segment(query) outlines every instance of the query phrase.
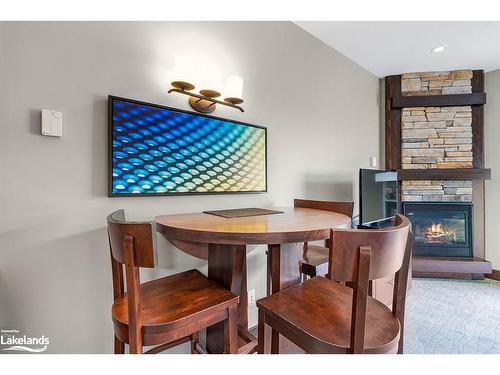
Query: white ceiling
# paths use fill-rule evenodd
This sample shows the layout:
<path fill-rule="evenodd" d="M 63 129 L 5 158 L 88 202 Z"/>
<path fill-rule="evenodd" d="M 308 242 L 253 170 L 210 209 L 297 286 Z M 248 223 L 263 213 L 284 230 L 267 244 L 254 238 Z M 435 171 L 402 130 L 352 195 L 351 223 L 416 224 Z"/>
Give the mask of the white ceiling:
<path fill-rule="evenodd" d="M 299 26 L 332 47 L 345 56 L 379 77 L 408 72 L 431 71 L 463 69 L 483 69 L 487 71 L 500 69 L 500 22 L 340 22 L 309 21 L 305 22 L 294 22 Z M 431 49 L 441 45 L 448 45 L 447 49 L 440 54 L 431 53 Z"/>

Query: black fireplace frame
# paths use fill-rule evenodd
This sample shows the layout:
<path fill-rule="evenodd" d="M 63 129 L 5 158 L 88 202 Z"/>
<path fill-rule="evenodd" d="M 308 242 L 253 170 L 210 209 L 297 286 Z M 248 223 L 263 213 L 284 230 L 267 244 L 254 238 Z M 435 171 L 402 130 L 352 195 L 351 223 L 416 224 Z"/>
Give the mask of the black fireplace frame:
<path fill-rule="evenodd" d="M 470 202 L 444 202 L 436 201 L 414 202 L 408 201 L 403 203 L 403 214 L 408 217 L 411 222 L 412 220 L 411 215 L 407 215 L 411 207 L 426 206 L 439 206 L 439 211 L 455 211 L 459 209 L 465 210 L 467 214 L 467 220 L 469 224 L 466 228 L 466 242 L 464 245 L 456 244 L 451 245 L 429 244 L 420 244 L 413 240 L 413 256 L 430 256 L 438 258 L 441 257 L 473 257 L 473 204 Z M 464 254 L 467 249 L 467 255 Z"/>

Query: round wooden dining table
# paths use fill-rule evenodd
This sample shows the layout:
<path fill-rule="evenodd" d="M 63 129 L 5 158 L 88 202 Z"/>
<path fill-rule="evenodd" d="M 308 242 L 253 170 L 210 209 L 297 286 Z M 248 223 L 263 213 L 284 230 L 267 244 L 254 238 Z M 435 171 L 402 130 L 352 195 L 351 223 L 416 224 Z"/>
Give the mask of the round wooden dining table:
<path fill-rule="evenodd" d="M 256 339 L 248 330 L 248 318 L 247 314 L 248 301 L 247 290 L 246 245 L 253 244 L 268 244 L 267 258 L 268 294 L 274 293 L 293 284 L 300 282 L 299 262 L 302 255 L 302 243 L 327 239 L 331 228 L 349 228 L 351 219 L 347 216 L 334 212 L 314 209 L 293 207 L 272 208 L 282 213 L 246 217 L 228 218 L 205 213 L 197 213 L 157 216 L 155 220 L 158 232 L 162 233 L 172 244 L 188 254 L 208 260 L 208 277 L 215 280 L 240 297 L 238 321 L 238 329 L 240 338 L 239 353 L 252 353 L 256 347 Z M 207 329 L 206 348 L 209 353 L 223 353 L 224 337 L 223 324 L 217 324 Z"/>

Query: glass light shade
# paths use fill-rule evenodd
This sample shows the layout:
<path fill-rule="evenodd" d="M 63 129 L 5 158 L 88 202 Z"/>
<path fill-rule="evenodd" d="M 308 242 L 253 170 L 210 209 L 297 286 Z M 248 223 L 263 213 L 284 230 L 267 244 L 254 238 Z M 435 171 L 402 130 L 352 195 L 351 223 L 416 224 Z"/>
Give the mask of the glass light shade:
<path fill-rule="evenodd" d="M 225 89 L 223 93 L 224 97 L 238 98 L 242 98 L 243 94 L 243 80 L 241 77 L 237 76 L 229 76 L 226 80 L 226 85 Z"/>
<path fill-rule="evenodd" d="M 170 80 L 173 81 L 182 81 L 192 83 L 195 87 L 199 86 L 197 79 L 198 78 L 194 72 L 196 72 L 196 66 L 192 60 L 186 57 L 182 56 L 176 56 L 174 59 L 173 69 L 172 70 Z"/>

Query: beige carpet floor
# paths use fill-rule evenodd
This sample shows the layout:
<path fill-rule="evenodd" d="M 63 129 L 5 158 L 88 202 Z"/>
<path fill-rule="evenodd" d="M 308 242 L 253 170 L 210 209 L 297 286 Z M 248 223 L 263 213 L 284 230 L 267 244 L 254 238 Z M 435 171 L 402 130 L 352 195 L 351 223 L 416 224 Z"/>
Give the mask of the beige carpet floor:
<path fill-rule="evenodd" d="M 483 281 L 468 281 L 437 279 L 414 279 L 407 299 L 404 353 L 433 354 L 500 354 L 500 282 L 487 279 Z"/>

